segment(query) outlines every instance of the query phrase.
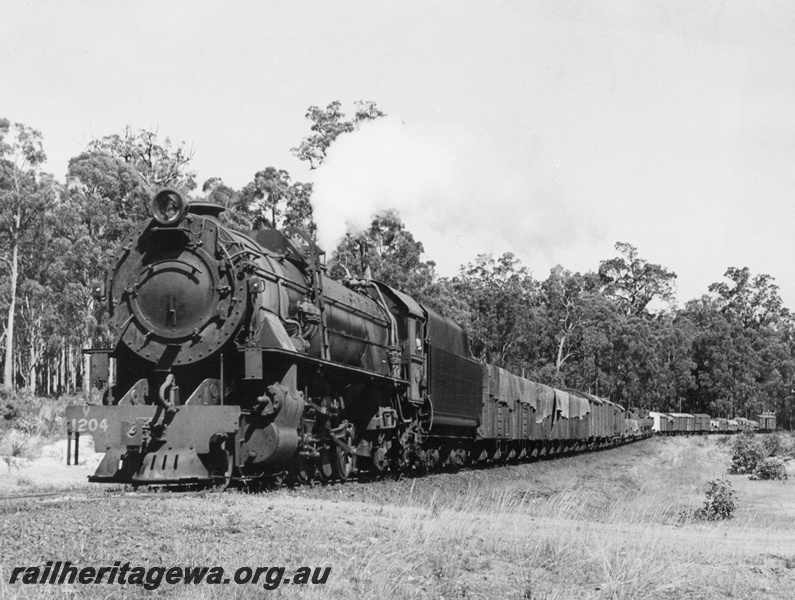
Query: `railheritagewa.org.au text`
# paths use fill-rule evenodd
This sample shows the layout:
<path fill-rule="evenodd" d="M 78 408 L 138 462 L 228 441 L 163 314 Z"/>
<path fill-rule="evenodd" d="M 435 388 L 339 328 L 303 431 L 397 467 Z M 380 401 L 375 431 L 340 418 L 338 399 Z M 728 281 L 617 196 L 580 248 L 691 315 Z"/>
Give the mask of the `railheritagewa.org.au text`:
<path fill-rule="evenodd" d="M 48 561 L 45 565 L 31 566 L 16 566 L 12 568 L 8 584 L 37 585 L 61 585 L 70 584 L 93 585 L 99 584 L 122 585 L 137 585 L 149 590 L 156 590 L 162 585 L 257 585 L 266 590 L 274 590 L 283 585 L 325 585 L 331 573 L 331 567 L 300 567 L 293 569 L 281 566 L 240 567 L 231 572 L 219 566 L 133 566 L 129 562 L 115 561 L 112 566 L 76 566 L 68 561 Z"/>

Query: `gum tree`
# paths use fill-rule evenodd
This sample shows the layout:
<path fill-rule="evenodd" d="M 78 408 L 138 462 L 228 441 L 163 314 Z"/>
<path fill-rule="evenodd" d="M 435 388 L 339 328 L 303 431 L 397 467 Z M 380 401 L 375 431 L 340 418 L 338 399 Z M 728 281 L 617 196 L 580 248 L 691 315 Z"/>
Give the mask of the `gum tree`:
<path fill-rule="evenodd" d="M 55 199 L 55 186 L 51 176 L 41 173 L 41 166 L 47 160 L 43 149 L 41 132 L 16 122 L 12 125 L 8 119 L 0 119 L 0 237 L 4 237 L 5 251 L 0 259 L 9 272 L 9 296 L 5 340 L 4 375 L 3 384 L 6 389 L 14 389 L 14 330 L 17 307 L 17 295 L 20 272 L 20 263 L 25 258 L 19 254 L 25 239 L 41 223 L 44 213 Z"/>

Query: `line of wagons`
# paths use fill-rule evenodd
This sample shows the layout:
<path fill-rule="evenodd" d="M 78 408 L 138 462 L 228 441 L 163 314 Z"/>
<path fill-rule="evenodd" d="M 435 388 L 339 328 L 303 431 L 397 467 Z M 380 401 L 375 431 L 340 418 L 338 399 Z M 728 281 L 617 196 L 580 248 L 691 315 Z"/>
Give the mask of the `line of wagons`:
<path fill-rule="evenodd" d="M 659 434 L 668 435 L 681 435 L 753 431 L 766 432 L 775 430 L 776 418 L 774 413 L 759 414 L 759 420 L 712 418 L 706 414 L 664 413 L 633 408 L 627 409 L 605 398 L 573 389 L 558 389 L 528 380 L 495 366 L 484 364 L 482 368 L 482 390 L 474 459 L 483 461 L 548 455 L 618 445 Z"/>
<path fill-rule="evenodd" d="M 482 390 L 474 456 L 475 460 L 495 460 L 559 454 L 565 452 L 594 449 L 626 443 L 653 435 L 653 420 L 647 412 L 632 408 L 628 410 L 602 397 L 572 389 L 559 389 L 525 379 L 493 365 L 482 364 Z"/>
<path fill-rule="evenodd" d="M 739 417 L 733 419 L 721 418 L 712 418 L 707 414 L 667 413 L 656 412 L 649 412 L 649 416 L 654 420 L 652 428 L 655 433 L 667 435 L 723 433 L 729 434 L 743 432 L 771 432 L 776 430 L 776 417 L 774 413 L 767 412 L 758 415 L 758 421 Z"/>

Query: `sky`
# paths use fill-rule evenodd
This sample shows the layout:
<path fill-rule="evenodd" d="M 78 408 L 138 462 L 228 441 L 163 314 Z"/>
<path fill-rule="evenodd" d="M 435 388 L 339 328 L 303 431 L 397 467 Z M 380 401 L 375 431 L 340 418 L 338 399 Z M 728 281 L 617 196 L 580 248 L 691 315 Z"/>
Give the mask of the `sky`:
<path fill-rule="evenodd" d="M 198 184 L 213 176 L 238 189 L 268 165 L 288 170 L 294 181 L 313 181 L 322 242 L 328 247 L 346 224 L 366 223 L 377 209 L 395 208 L 445 277 L 480 254 L 512 252 L 541 280 L 555 264 L 580 273 L 597 269 L 600 261 L 616 256 L 615 242 L 636 245 L 640 257 L 676 272 L 679 304 L 702 295 L 732 266 L 774 276 L 786 305 L 795 310 L 795 271 L 789 267 L 795 252 L 795 67 L 795 3 L 782 2 L 442 1 L 404 2 L 292 1 L 82 2 L 0 0 L 0 116 L 41 130 L 48 159 L 45 169 L 64 181 L 69 159 L 83 151 L 90 140 L 122 131 L 126 125 L 151 130 L 192 147 Z M 339 100 L 349 115 L 357 100 L 373 100 L 388 115 L 336 140 L 321 168 L 311 170 L 289 152 L 310 132 L 306 108 Z"/>

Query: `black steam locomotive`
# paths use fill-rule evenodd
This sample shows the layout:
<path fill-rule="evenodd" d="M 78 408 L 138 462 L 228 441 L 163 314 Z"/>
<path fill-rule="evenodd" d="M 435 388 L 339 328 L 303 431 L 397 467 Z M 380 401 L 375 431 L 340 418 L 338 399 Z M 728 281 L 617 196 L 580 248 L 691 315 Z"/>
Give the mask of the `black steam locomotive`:
<path fill-rule="evenodd" d="M 221 207 L 210 203 L 188 203 L 179 190 L 163 189 L 152 198 L 152 218 L 132 231 L 117 251 L 105 283 L 96 288 L 95 297 L 105 299 L 117 337 L 113 348 L 89 350 L 92 381 L 107 383 L 103 405 L 71 406 L 67 412 L 71 448 L 83 433 L 93 435 L 96 450 L 106 452 L 91 481 L 142 484 L 227 484 L 231 481 L 287 476 L 300 483 L 316 476 L 324 481 L 345 479 L 352 473 L 405 469 L 424 470 L 479 461 L 498 461 L 604 445 L 651 434 L 651 421 L 601 398 L 571 390 L 556 390 L 470 359 L 468 337 L 460 326 L 403 293 L 377 281 L 349 279 L 340 283 L 326 276 L 323 252 L 299 229 L 234 232 L 219 222 Z"/>

